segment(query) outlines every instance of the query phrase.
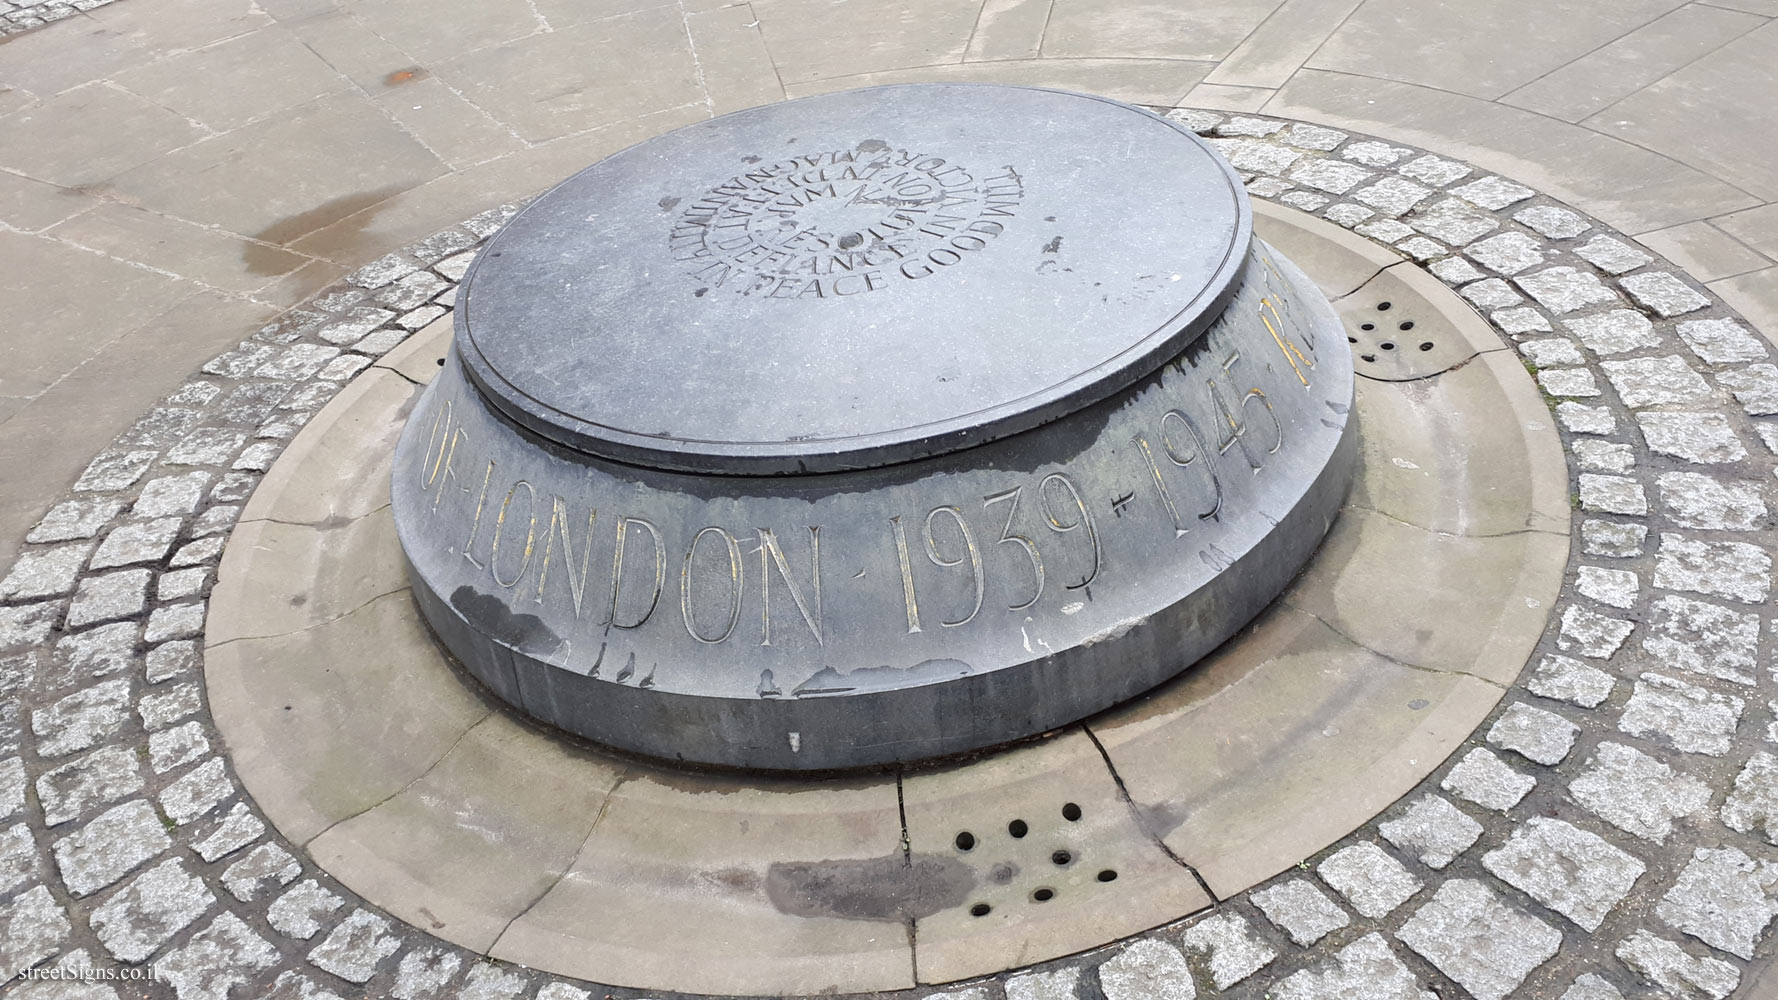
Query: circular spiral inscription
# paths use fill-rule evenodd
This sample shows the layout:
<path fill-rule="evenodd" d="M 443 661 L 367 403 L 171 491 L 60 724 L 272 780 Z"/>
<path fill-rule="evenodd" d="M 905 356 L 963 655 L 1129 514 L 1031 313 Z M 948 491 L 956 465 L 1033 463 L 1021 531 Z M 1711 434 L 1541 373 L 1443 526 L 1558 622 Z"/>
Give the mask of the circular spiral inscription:
<path fill-rule="evenodd" d="M 984 171 L 938 156 L 869 139 L 851 148 L 800 155 L 769 164 L 750 156 L 747 168 L 706 193 L 679 214 L 669 237 L 674 259 L 682 263 L 699 297 L 714 289 L 767 298 L 824 298 L 878 292 L 895 283 L 933 277 L 985 250 L 1004 232 L 1024 197 L 1024 179 L 1011 164 Z"/>

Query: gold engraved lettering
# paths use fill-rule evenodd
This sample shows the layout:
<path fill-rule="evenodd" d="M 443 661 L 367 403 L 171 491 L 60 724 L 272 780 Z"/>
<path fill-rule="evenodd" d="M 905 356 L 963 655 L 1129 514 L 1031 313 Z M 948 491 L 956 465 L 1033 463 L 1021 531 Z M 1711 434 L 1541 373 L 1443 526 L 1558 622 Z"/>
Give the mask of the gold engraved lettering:
<path fill-rule="evenodd" d="M 427 444 L 422 456 L 420 468 L 422 490 L 429 489 L 435 484 L 439 472 L 443 464 L 444 456 L 450 439 L 453 404 L 452 400 L 446 399 L 438 408 L 430 431 Z M 435 443 L 439 446 L 436 458 L 432 455 Z M 444 432 L 443 444 L 438 438 L 441 428 Z"/>
<path fill-rule="evenodd" d="M 1245 459 L 1256 474 L 1261 470 L 1263 464 L 1249 447 L 1246 439 L 1247 427 L 1242 413 L 1247 396 L 1243 398 L 1230 407 L 1224 392 L 1215 379 L 1206 379 L 1213 402 L 1222 418 L 1228 426 L 1227 435 L 1218 443 L 1218 454 L 1225 454 L 1238 444 Z M 1239 351 L 1234 351 L 1222 364 L 1223 372 L 1233 381 L 1232 368 L 1240 359 Z"/>
<path fill-rule="evenodd" d="M 1311 370 L 1316 366 L 1314 360 L 1303 353 L 1292 340 L 1284 335 L 1285 323 L 1272 299 L 1268 297 L 1261 300 L 1259 316 L 1304 388 L 1310 387 L 1310 383 L 1303 371 L 1305 367 Z"/>
<path fill-rule="evenodd" d="M 479 568 L 484 565 L 473 559 L 472 548 L 479 532 L 479 525 L 485 505 L 485 501 L 495 463 L 494 459 L 490 459 L 484 472 L 484 479 L 477 500 L 470 533 L 463 545 L 463 555 L 466 560 Z"/>
<path fill-rule="evenodd" d="M 708 644 L 717 644 L 726 640 L 735 631 L 741 614 L 743 561 L 738 539 L 720 527 L 710 526 L 702 529 L 695 535 L 686 553 L 681 578 L 682 617 L 688 633 L 697 641 Z M 692 567 L 698 544 L 704 536 L 713 531 L 723 538 L 728 551 L 730 570 L 730 607 L 727 625 L 716 638 L 707 638 L 700 633 L 695 620 L 691 587 Z"/>
<path fill-rule="evenodd" d="M 560 524 L 561 545 L 565 560 L 563 572 L 566 577 L 576 617 L 580 616 L 593 546 L 593 530 L 597 509 L 589 508 L 579 573 L 575 573 L 573 548 L 566 502 L 560 495 L 552 497 L 552 512 L 542 552 L 538 583 L 534 600 L 537 604 L 542 602 L 550 564 L 551 554 Z"/>
<path fill-rule="evenodd" d="M 1266 454 L 1276 454 L 1283 444 L 1284 430 L 1269 400 L 1261 389 L 1255 387 L 1249 389 L 1247 393 L 1242 397 L 1241 404 L 1243 408 L 1250 402 L 1257 399 L 1261 404 L 1274 425 L 1277 438 Z"/>
<path fill-rule="evenodd" d="M 518 480 L 508 492 L 497 517 L 491 548 L 489 566 L 492 578 L 499 586 L 512 588 L 524 577 L 533 554 L 536 513 L 536 494 L 531 484 L 524 480 Z M 503 536 L 503 531 L 509 512 L 510 505 L 517 491 L 521 486 L 527 491 L 529 509 L 528 524 L 520 566 L 511 580 L 502 580 L 498 568 L 498 555 Z"/>
<path fill-rule="evenodd" d="M 1066 585 L 1066 589 L 1077 589 L 1086 587 L 1095 579 L 1099 570 L 1101 555 L 1099 541 L 1086 504 L 1072 480 L 1063 473 L 1052 473 L 1041 480 L 1039 492 L 1045 517 L 1050 527 L 1058 533 L 1066 533 L 1084 528 L 1092 551 L 1092 566 L 1080 582 Z M 1078 516 L 1072 523 L 1064 525 L 1051 506 L 1048 488 L 1053 484 L 1057 484 L 1067 492 L 1078 512 Z"/>
<path fill-rule="evenodd" d="M 1032 596 L 1025 602 L 1008 606 L 1010 610 L 1023 610 L 1035 604 L 1042 595 L 1045 580 L 1044 569 L 1038 549 L 1029 538 L 1012 532 L 1012 526 L 1017 513 L 1019 497 L 1022 493 L 1022 487 L 1016 487 L 1010 490 L 984 497 L 984 510 L 997 503 L 1008 502 L 1007 518 L 996 544 L 1014 543 L 1022 547 L 1031 563 L 1034 585 Z"/>
<path fill-rule="evenodd" d="M 966 624 L 978 614 L 983 604 L 985 585 L 981 555 L 976 545 L 972 532 L 964 518 L 960 509 L 954 506 L 941 506 L 930 511 L 925 520 L 924 542 L 929 560 L 935 565 L 941 567 L 958 566 L 968 559 L 974 593 L 974 602 L 969 614 L 955 621 L 939 620 L 942 627 L 954 627 Z M 954 521 L 961 535 L 965 551 L 954 559 L 944 560 L 939 553 L 933 528 L 933 521 L 940 513 L 949 515 Z"/>
<path fill-rule="evenodd" d="M 617 521 L 612 574 L 611 597 L 608 615 L 604 623 L 617 628 L 634 629 L 645 623 L 652 614 L 664 589 L 665 569 L 665 550 L 662 538 L 657 528 L 646 519 L 620 515 Z M 628 532 L 631 525 L 640 527 L 649 533 L 653 542 L 654 564 L 654 577 L 652 589 L 646 607 L 634 622 L 624 623 L 617 620 Z"/>
<path fill-rule="evenodd" d="M 763 528 L 757 529 L 761 559 L 762 614 L 762 645 L 771 646 L 770 628 L 771 624 L 770 599 L 772 570 L 775 566 L 800 614 L 819 644 L 822 644 L 819 526 L 809 526 L 811 554 L 811 584 L 812 602 L 807 600 L 791 575 L 788 563 L 773 532 Z"/>
<path fill-rule="evenodd" d="M 890 518 L 896 547 L 901 578 L 909 634 L 917 633 L 922 631 L 912 576 L 912 571 L 905 531 L 898 515 Z"/>
<path fill-rule="evenodd" d="M 1202 437 L 1182 411 L 1175 409 L 1165 412 L 1159 423 L 1160 447 L 1170 463 L 1181 468 L 1200 463 L 1206 453 Z M 1146 439 L 1139 435 L 1134 440 L 1143 456 L 1159 496 L 1172 521 L 1176 538 L 1187 534 L 1190 529 L 1182 520 L 1163 476 Z M 1214 468 L 1209 462 L 1202 462 L 1202 467 L 1210 477 L 1215 499 L 1211 509 L 1197 515 L 1199 520 L 1212 519 L 1219 513 L 1222 502 L 1222 486 Z M 1182 431 L 1192 444 L 1192 452 L 1183 454 L 1170 433 L 1169 421 Z"/>

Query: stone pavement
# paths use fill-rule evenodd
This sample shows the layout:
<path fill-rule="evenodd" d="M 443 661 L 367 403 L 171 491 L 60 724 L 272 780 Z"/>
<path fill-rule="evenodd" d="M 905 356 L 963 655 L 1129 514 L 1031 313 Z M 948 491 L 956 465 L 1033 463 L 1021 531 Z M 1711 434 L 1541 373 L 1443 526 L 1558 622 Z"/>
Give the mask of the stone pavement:
<path fill-rule="evenodd" d="M 1243 114 L 1182 110 L 1169 113 L 1208 136 L 1245 173 L 1250 192 L 1324 217 L 1418 260 L 1487 316 L 1542 384 L 1570 460 L 1576 537 L 1566 590 L 1537 653 L 1492 718 L 1422 786 L 1339 844 L 1201 916 L 1099 950 L 943 992 L 960 1000 L 1130 1000 L 1222 996 L 1295 1000 L 1754 998 L 1772 995 L 1773 918 L 1778 918 L 1778 680 L 1770 650 L 1772 480 L 1778 447 L 1778 373 L 1771 347 L 1709 289 L 1592 216 L 1478 165 L 1345 130 Z M 357 898 L 270 829 L 240 791 L 205 708 L 198 661 L 207 589 L 239 506 L 294 432 L 350 378 L 444 311 L 475 250 L 511 208 L 483 212 L 371 263 L 205 364 L 102 451 L 30 532 L 29 546 L 0 580 L 0 812 L 0 968 L 126 964 L 157 969 L 161 986 L 30 983 L 13 991 L 24 997 L 223 996 L 627 997 L 636 991 L 560 981 L 446 946 Z"/>
<path fill-rule="evenodd" d="M 1555 9 L 1537 0 L 1466 4 L 1395 0 L 1227 0 L 1211 5 L 1102 0 L 682 0 L 490 0 L 454 5 L 446 17 L 428 0 L 131 0 L 87 10 L 0 43 L 0 298 L 8 309 L 0 344 L 0 556 L 7 556 L 91 456 L 226 344 L 358 267 L 468 216 L 535 191 L 609 151 L 707 114 L 816 91 L 903 79 L 987 80 L 1068 86 L 1144 103 L 1263 110 L 1415 143 L 1531 184 L 1657 249 L 1770 334 L 1778 334 L 1778 160 L 1772 156 L 1778 74 L 1778 0 L 1573 0 Z"/>

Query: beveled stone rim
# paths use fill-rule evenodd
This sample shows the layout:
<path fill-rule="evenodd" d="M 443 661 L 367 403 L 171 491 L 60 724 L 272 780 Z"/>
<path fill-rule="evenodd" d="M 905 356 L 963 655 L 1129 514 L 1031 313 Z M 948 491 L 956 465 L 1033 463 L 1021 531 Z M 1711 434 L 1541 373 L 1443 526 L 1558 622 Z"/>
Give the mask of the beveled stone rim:
<path fill-rule="evenodd" d="M 1212 324 L 1236 293 L 1252 231 L 1253 206 L 1236 170 L 1193 131 L 1152 111 L 1110 98 L 1055 88 L 968 82 L 890 84 L 809 96 L 765 106 L 773 109 L 840 96 L 909 89 L 956 88 L 981 91 L 1012 90 L 1054 94 L 1109 106 L 1168 128 L 1202 152 L 1207 169 L 1218 171 L 1232 200 L 1234 236 L 1201 290 L 1155 330 L 1095 366 L 1053 383 L 1048 388 L 964 414 L 887 431 L 841 437 L 772 441 L 733 442 L 650 435 L 590 421 L 534 397 L 502 374 L 475 341 L 472 319 L 475 278 L 490 254 L 479 255 L 458 288 L 453 318 L 456 342 L 471 380 L 494 408 L 525 429 L 566 447 L 623 463 L 662 470 L 717 475 L 754 476 L 802 475 L 863 470 L 946 454 L 1008 437 L 1062 418 L 1126 389 L 1180 353 Z M 633 145 L 552 186 L 509 220 L 486 244 L 495 253 L 501 238 L 548 197 L 602 164 L 637 154 Z M 694 129 L 763 110 L 751 107 L 673 130 Z"/>

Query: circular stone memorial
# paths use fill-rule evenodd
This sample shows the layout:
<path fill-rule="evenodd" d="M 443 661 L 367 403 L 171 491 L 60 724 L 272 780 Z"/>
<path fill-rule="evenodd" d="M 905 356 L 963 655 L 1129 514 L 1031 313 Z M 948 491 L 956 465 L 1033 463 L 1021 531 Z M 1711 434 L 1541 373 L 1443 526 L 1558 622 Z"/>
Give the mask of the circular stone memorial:
<path fill-rule="evenodd" d="M 1350 483 L 1355 449 L 1352 358 L 1332 306 L 1290 262 L 1253 236 L 1251 209 L 1235 172 L 1190 131 L 1136 108 L 1085 95 L 1003 86 L 908 85 L 814 97 L 728 115 L 650 140 L 593 165 L 539 198 L 491 240 L 461 285 L 452 350 L 407 422 L 395 454 L 392 499 L 398 535 L 422 614 L 467 670 L 522 714 L 604 744 L 659 758 L 750 769 L 821 770 L 885 764 L 969 751 L 1048 731 L 1140 694 L 1188 667 L 1248 622 L 1290 582 L 1326 535 Z"/>

